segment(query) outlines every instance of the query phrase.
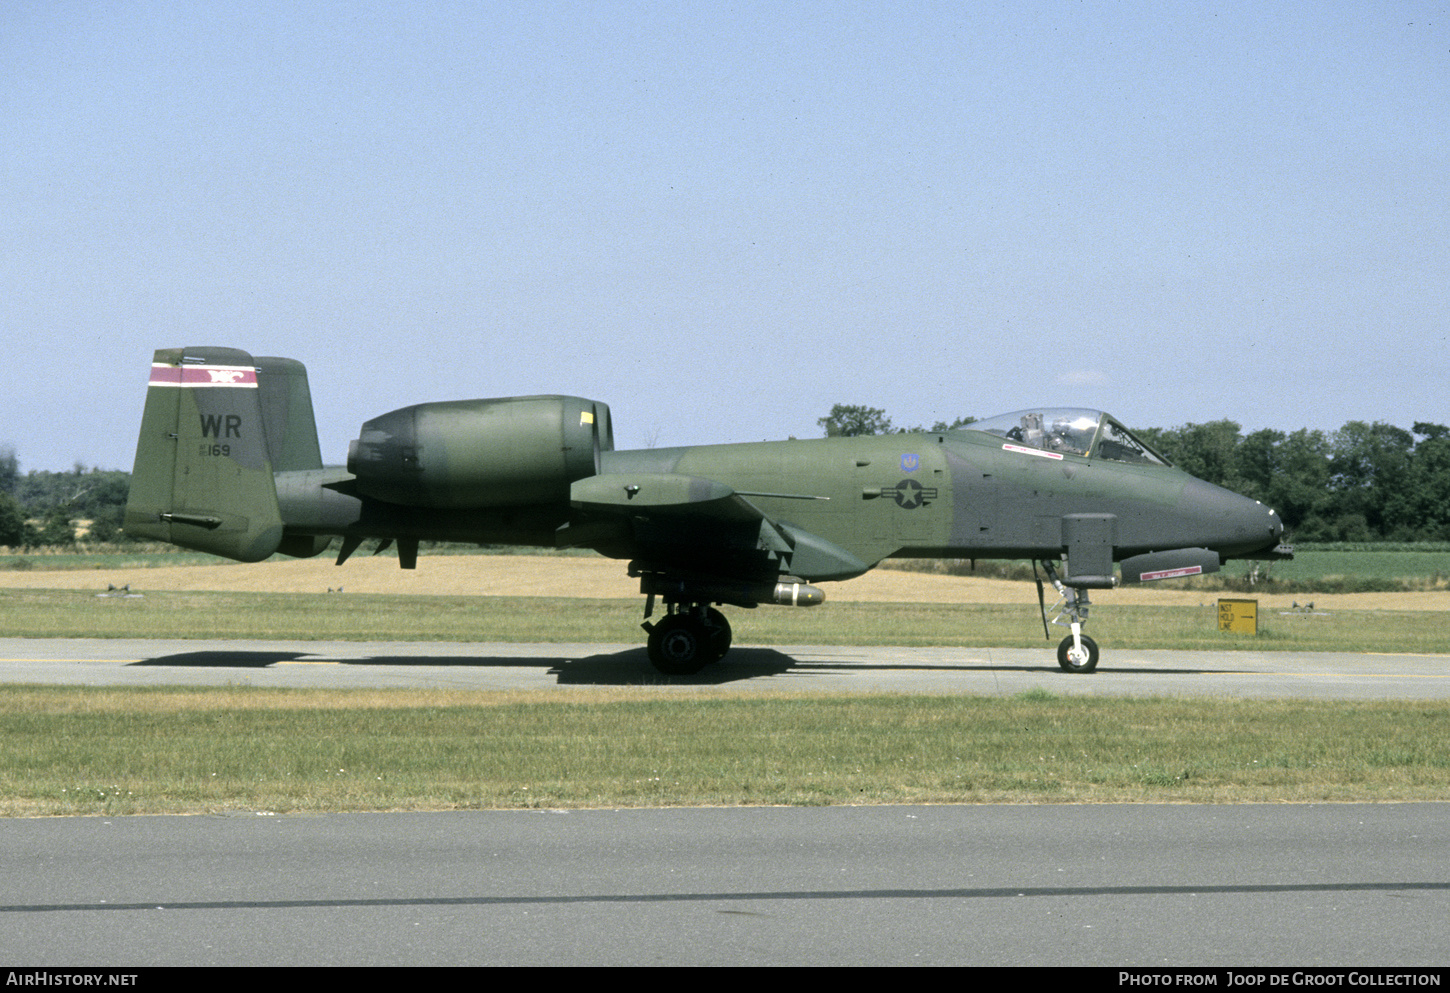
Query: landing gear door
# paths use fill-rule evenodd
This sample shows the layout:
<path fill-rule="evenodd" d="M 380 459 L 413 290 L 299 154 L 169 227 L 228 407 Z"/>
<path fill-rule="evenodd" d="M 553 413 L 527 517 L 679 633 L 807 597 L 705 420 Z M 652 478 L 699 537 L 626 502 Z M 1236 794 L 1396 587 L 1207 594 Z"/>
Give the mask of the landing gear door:
<path fill-rule="evenodd" d="M 1114 587 L 1113 552 L 1116 536 L 1116 516 L 1109 514 L 1073 514 L 1062 517 L 1062 540 L 1068 556 L 1067 573 L 1063 582 L 1068 586 L 1082 589 L 1086 588 L 1105 589 Z"/>

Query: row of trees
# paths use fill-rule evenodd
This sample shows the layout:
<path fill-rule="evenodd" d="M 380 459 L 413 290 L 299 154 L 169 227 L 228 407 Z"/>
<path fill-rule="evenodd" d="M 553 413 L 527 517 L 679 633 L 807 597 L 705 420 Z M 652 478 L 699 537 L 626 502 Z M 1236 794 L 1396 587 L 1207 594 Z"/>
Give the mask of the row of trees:
<path fill-rule="evenodd" d="M 114 541 L 121 537 L 120 525 L 129 488 L 130 474 L 122 471 L 87 468 L 78 464 L 69 472 L 31 471 L 22 475 L 14 449 L 0 447 L 0 546 L 27 548 L 72 546 L 77 541 L 77 522 L 87 521 L 87 538 L 94 541 Z"/>
<path fill-rule="evenodd" d="M 1190 474 L 1255 498 L 1278 510 L 1296 541 L 1450 540 L 1450 428 L 1436 423 L 1415 422 L 1410 431 L 1382 422 L 1350 421 L 1334 432 L 1303 429 L 1289 433 L 1267 428 L 1244 436 L 1237 422 L 1224 420 L 1169 429 L 1146 429 L 1138 433 L 1149 443 Z"/>
<path fill-rule="evenodd" d="M 1383 422 L 1350 421 L 1334 432 L 1304 429 L 1290 433 L 1266 428 L 1246 435 L 1237 422 L 1221 420 L 1177 427 L 1136 429 L 1135 433 L 1179 467 L 1197 477 L 1254 498 L 1277 510 L 1296 541 L 1450 540 L 1450 426 L 1416 421 L 1409 431 Z M 829 437 L 896 432 L 884 409 L 838 404 L 818 423 Z M 974 418 L 966 417 L 949 424 L 940 422 L 928 430 L 938 431 L 971 424 Z"/>
<path fill-rule="evenodd" d="M 961 417 L 951 422 L 939 421 L 929 427 L 895 428 L 883 409 L 852 405 L 836 404 L 828 415 L 817 421 L 818 426 L 823 427 L 826 437 L 849 437 L 853 436 L 952 430 L 966 426 L 976 421 L 976 417 Z"/>

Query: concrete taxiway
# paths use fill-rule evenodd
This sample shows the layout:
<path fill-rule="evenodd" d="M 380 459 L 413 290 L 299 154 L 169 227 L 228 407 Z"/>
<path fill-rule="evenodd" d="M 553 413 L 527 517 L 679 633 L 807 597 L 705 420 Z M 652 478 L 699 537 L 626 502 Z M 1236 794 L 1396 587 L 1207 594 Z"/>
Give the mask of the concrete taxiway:
<path fill-rule="evenodd" d="M 84 685 L 241 685 L 328 688 L 375 687 L 511 690 L 608 685 L 736 687 L 772 691 L 1014 694 L 1040 687 L 1061 694 L 1231 696 L 1262 698 L 1373 699 L 1443 699 L 1450 696 L 1450 655 L 1132 650 L 1106 651 L 1095 675 L 1069 675 L 1058 670 L 1052 649 L 800 646 L 737 647 L 721 662 L 692 677 L 661 677 L 638 645 L 164 640 L 0 639 L 0 682 Z"/>

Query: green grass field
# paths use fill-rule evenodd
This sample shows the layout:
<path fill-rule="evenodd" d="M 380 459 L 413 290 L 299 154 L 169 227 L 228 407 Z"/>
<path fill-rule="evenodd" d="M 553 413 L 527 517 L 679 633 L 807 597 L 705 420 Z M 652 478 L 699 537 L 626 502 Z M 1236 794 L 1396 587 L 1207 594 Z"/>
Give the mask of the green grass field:
<path fill-rule="evenodd" d="M 215 556 L 204 553 L 183 551 L 174 546 L 159 544 L 140 546 L 125 546 L 125 550 L 105 549 L 92 549 L 80 546 L 72 550 L 37 550 L 26 552 L 12 551 L 7 554 L 0 554 L 0 570 L 25 572 L 34 571 L 84 571 L 125 568 L 130 569 L 216 564 L 222 561 Z"/>
<path fill-rule="evenodd" d="M 1340 587 L 1357 583 L 1382 583 L 1394 589 L 1397 582 L 1405 588 L 1444 588 L 1450 581 L 1450 548 L 1434 545 L 1423 548 L 1400 546 L 1385 550 L 1377 550 L 1334 547 L 1297 552 L 1293 560 L 1274 563 L 1268 568 L 1268 575 L 1281 583 L 1297 583 L 1307 588 L 1316 587 L 1328 592 L 1340 591 Z"/>
<path fill-rule="evenodd" d="M 48 548 L 23 551 L 12 549 L 0 553 L 0 571 L 83 571 L 218 565 L 227 565 L 228 561 L 211 554 L 190 551 L 163 543 L 141 543 L 97 545 L 80 544 L 68 549 Z M 419 549 L 422 556 L 449 555 L 545 555 L 557 557 L 596 556 L 590 549 L 554 549 L 525 546 L 479 546 L 442 543 L 430 543 Z M 286 561 L 287 557 L 278 555 L 271 561 Z"/>
<path fill-rule="evenodd" d="M 1344 703 L 1282 701 L 1056 698 L 1042 690 L 1012 698 L 957 696 L 818 696 L 687 690 L 663 696 L 644 688 L 554 691 L 547 694 L 391 690 L 295 691 L 236 688 L 103 689 L 0 686 L 0 815 L 187 813 L 238 810 L 292 811 L 885 803 L 1407 801 L 1450 797 L 1450 754 L 1443 748 L 1450 712 L 1446 703 Z"/>

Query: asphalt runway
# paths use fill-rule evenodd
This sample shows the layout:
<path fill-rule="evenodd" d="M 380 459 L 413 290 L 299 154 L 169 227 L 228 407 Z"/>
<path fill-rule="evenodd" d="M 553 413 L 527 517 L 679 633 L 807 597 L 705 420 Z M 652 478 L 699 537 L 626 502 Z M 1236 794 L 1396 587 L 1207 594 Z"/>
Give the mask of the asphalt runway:
<path fill-rule="evenodd" d="M 1040 687 L 1059 694 L 1218 696 L 1336 699 L 1443 699 L 1450 695 L 1450 655 L 1271 652 L 1188 652 L 1105 648 L 1097 673 L 1073 676 L 1057 669 L 1054 649 L 906 648 L 861 648 L 834 646 L 735 647 L 725 660 L 691 677 L 663 677 L 650 664 L 641 645 L 566 644 L 0 639 L 0 682 L 87 685 L 245 685 L 301 687 L 377 687 L 509 690 L 621 685 L 737 687 L 757 691 L 956 693 L 1010 695 Z"/>
<path fill-rule="evenodd" d="M 1129 967 L 1393 966 L 1398 971 L 1439 975 L 1450 953 L 1450 804 L 1383 805 L 866 807 L 464 812 L 396 814 L 28 819 L 0 822 L 0 862 L 7 867 L 0 907 L 0 958 L 17 966 L 437 965 L 1059 965 Z"/>

